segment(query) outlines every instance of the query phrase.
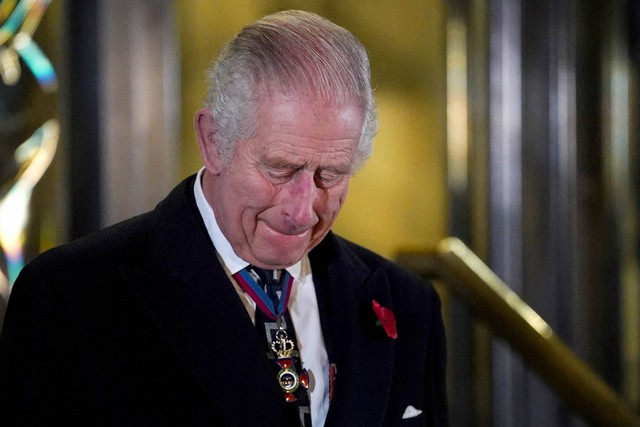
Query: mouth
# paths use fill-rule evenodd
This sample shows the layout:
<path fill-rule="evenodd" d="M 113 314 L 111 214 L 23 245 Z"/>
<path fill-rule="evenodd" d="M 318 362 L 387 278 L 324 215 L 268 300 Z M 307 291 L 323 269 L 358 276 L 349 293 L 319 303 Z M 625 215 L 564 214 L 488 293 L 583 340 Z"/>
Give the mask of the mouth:
<path fill-rule="evenodd" d="M 258 221 L 256 231 L 256 236 L 262 236 L 264 242 L 269 244 L 274 251 L 278 251 L 295 250 L 308 247 L 311 242 L 314 238 L 316 229 L 315 227 L 306 227 L 303 229 L 295 227 L 289 224 L 274 224 L 268 221 Z"/>
<path fill-rule="evenodd" d="M 281 229 L 275 228 L 270 225 L 265 223 L 265 227 L 268 232 L 273 235 L 278 236 L 283 236 L 286 238 L 304 238 L 310 235 L 312 231 L 312 228 L 308 228 L 303 230 L 296 229 L 292 227 L 288 229 Z"/>
<path fill-rule="evenodd" d="M 259 223 L 256 233 L 254 243 L 254 255 L 260 255 L 259 260 L 271 266 L 277 265 L 277 268 L 283 268 L 295 264 L 306 252 L 310 248 L 313 234 L 311 228 L 300 232 L 299 230 L 282 230 L 272 227 L 265 223 Z"/>

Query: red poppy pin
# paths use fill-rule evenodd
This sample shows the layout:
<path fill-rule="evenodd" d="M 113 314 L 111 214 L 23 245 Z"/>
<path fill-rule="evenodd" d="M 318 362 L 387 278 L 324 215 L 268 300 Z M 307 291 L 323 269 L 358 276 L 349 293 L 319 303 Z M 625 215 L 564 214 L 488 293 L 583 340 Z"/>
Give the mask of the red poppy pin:
<path fill-rule="evenodd" d="M 374 312 L 378 319 L 376 325 L 382 326 L 388 337 L 396 339 L 398 335 L 397 333 L 395 316 L 392 311 L 388 308 L 381 306 L 376 300 L 372 300 L 372 308 Z"/>

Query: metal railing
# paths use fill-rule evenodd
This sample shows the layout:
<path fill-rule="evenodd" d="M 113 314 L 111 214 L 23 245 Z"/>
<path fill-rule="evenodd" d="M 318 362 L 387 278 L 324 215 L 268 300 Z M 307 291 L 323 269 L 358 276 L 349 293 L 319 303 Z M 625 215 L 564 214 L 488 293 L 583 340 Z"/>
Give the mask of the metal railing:
<path fill-rule="evenodd" d="M 435 253 L 428 257 L 404 254 L 399 259 L 401 264 L 418 272 L 427 270 L 470 306 L 473 312 L 485 322 L 492 332 L 506 340 L 521 356 L 525 362 L 547 382 L 573 411 L 593 426 L 640 427 L 640 416 L 583 361 L 574 354 L 555 334 L 549 325 L 476 256 L 464 243 L 455 238 L 447 238 L 440 243 Z"/>

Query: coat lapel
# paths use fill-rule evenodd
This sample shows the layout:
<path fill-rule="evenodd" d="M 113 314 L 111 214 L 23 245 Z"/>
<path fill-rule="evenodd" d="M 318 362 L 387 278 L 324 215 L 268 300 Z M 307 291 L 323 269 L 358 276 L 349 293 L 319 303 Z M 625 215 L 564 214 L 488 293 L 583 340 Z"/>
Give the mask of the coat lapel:
<path fill-rule="evenodd" d="M 371 307 L 372 300 L 376 299 L 384 306 L 390 306 L 387 282 L 383 270 L 372 271 L 344 246 L 338 238 L 330 234 L 310 255 L 324 335 L 330 359 L 337 367 L 334 395 L 327 418 L 326 425 L 359 425 L 374 426 L 383 419 L 391 387 L 394 341 L 386 336 L 375 324 L 376 319 Z"/>
<path fill-rule="evenodd" d="M 123 277 L 155 323 L 160 332 L 182 359 L 187 370 L 203 388 L 230 425 L 252 425 L 273 419 L 275 425 L 285 425 L 282 421 L 284 404 L 281 393 L 273 379 L 273 372 L 250 319 L 220 263 L 192 199 L 193 179 L 189 179 L 176 188 L 154 211 L 150 228 L 149 253 L 145 265 L 126 266 L 121 269 Z"/>

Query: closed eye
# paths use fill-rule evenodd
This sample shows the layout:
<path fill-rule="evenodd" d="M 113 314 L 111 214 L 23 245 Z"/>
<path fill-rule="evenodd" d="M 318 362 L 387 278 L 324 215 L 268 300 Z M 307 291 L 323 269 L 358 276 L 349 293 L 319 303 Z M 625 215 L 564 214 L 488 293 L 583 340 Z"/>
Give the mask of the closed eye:
<path fill-rule="evenodd" d="M 329 188 L 335 185 L 340 182 L 342 178 L 343 178 L 347 175 L 336 171 L 326 170 L 322 170 L 315 173 L 315 181 L 317 186 L 321 188 Z"/>
<path fill-rule="evenodd" d="M 295 174 L 297 170 L 295 168 L 287 167 L 268 167 L 266 170 L 267 174 L 272 181 L 277 184 L 285 183 L 291 179 Z"/>

